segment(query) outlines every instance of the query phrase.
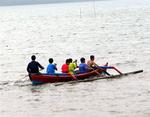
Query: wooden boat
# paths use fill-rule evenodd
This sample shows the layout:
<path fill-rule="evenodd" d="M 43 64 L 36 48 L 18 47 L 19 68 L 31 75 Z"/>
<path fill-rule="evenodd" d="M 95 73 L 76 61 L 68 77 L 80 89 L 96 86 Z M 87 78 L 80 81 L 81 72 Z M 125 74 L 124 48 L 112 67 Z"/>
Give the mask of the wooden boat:
<path fill-rule="evenodd" d="M 70 81 L 75 80 L 76 77 L 76 80 L 82 80 L 93 76 L 100 75 L 100 73 L 103 71 L 99 69 L 97 69 L 86 73 L 84 73 L 72 75 L 68 73 L 64 73 L 48 74 L 31 74 L 29 75 L 30 79 L 31 80 L 33 85 L 47 83 L 51 83 L 62 82 L 66 82 Z"/>
<path fill-rule="evenodd" d="M 61 82 L 76 81 L 74 82 L 78 81 L 85 82 L 85 81 L 89 81 L 101 79 L 107 79 L 119 77 L 131 74 L 134 74 L 143 72 L 143 70 L 140 70 L 126 73 L 122 73 L 117 69 L 114 67 L 110 67 L 110 66 L 108 67 L 102 67 L 98 69 L 90 71 L 91 72 L 77 74 L 73 75 L 67 73 L 63 73 L 49 74 L 30 74 L 29 76 L 32 83 L 34 85 L 42 84 L 47 83 L 54 83 Z M 105 72 L 108 74 L 102 75 L 100 74 L 105 71 L 103 70 L 107 68 L 108 69 L 113 69 L 115 70 L 120 74 L 116 75 L 109 75 L 109 73 Z M 98 76 L 99 77 L 94 77 L 94 76 Z"/>

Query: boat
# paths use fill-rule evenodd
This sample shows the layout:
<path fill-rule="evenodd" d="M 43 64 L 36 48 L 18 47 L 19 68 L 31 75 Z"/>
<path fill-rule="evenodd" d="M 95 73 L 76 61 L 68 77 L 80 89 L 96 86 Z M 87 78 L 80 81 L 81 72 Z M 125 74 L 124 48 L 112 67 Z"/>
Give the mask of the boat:
<path fill-rule="evenodd" d="M 67 73 L 63 73 L 47 74 L 43 73 L 37 74 L 30 74 L 29 77 L 33 85 L 37 85 L 47 83 L 51 83 L 66 82 L 73 81 L 78 82 L 82 82 L 83 80 L 83 82 L 96 80 L 101 79 L 107 79 L 119 77 L 131 74 L 134 74 L 143 72 L 143 70 L 139 70 L 131 72 L 125 73 L 120 72 L 119 70 L 114 67 L 110 66 L 104 66 L 100 67 L 94 70 L 94 69 L 91 71 L 84 73 L 79 73 L 74 75 Z M 120 74 L 114 75 L 112 75 L 107 72 L 106 69 L 113 69 L 119 73 Z M 96 76 L 98 77 L 95 77 Z"/>
<path fill-rule="evenodd" d="M 29 75 L 30 79 L 31 80 L 33 85 L 48 83 L 64 82 L 66 82 L 74 80 L 82 80 L 87 78 L 96 76 L 97 75 L 101 75 L 99 74 L 103 71 L 99 69 L 95 69 L 97 70 L 93 70 L 89 72 L 77 74 L 73 75 L 69 73 L 63 73 L 47 74 L 31 74 Z"/>

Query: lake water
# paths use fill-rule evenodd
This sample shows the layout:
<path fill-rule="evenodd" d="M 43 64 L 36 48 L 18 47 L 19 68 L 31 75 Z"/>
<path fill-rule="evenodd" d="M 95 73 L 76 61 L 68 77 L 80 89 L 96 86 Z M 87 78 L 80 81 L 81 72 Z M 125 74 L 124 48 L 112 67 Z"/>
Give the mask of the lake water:
<path fill-rule="evenodd" d="M 11 6 L 0 7 L 0 70 L 0 116 L 3 117 L 60 117 L 98 117 L 102 116 L 111 117 L 150 117 L 150 111 L 150 48 L 150 0 L 108 0 L 106 1 L 98 1 L 71 3 L 38 5 L 18 6 Z M 37 86 L 32 86 L 27 76 L 26 67 L 30 60 L 32 54 L 36 55 L 39 62 L 46 67 L 48 63 L 48 58 L 53 57 L 60 71 L 60 66 L 64 63 L 66 58 L 71 58 L 78 59 L 78 64 L 81 57 L 88 59 L 91 54 L 94 54 L 96 58 L 96 62 L 101 65 L 107 62 L 111 65 L 115 66 L 123 72 L 136 71 L 134 70 L 144 69 L 143 73 L 123 77 L 119 79 L 107 80 L 100 80 L 89 82 L 71 84 L 67 83 L 58 86 L 54 84 L 48 84 Z"/>

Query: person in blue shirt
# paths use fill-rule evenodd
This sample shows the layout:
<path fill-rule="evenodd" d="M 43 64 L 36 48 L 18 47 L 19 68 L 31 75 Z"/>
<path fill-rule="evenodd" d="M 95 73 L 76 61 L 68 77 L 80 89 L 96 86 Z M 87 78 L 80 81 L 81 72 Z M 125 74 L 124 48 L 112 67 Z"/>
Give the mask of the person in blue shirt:
<path fill-rule="evenodd" d="M 47 74 L 55 74 L 55 70 L 57 70 L 56 64 L 53 64 L 53 58 L 49 58 L 49 65 L 47 67 L 47 72 L 46 70 Z"/>
<path fill-rule="evenodd" d="M 36 73 L 40 73 L 39 70 L 40 69 L 38 68 L 43 69 L 45 68 L 38 62 L 34 60 L 36 60 L 36 56 L 34 55 L 32 55 L 31 58 L 32 61 L 28 64 L 27 69 L 27 70 L 29 74 Z"/>
<path fill-rule="evenodd" d="M 90 71 L 90 70 L 89 66 L 85 63 L 85 58 L 82 57 L 80 60 L 81 62 L 79 65 L 79 72 L 81 73 L 85 73 L 89 71 Z"/>

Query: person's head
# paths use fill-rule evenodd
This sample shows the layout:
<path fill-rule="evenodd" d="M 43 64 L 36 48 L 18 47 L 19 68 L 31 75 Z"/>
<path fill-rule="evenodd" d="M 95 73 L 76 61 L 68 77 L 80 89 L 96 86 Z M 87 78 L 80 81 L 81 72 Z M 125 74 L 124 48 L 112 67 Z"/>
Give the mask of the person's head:
<path fill-rule="evenodd" d="M 69 59 L 66 59 L 66 64 L 69 65 L 70 61 Z"/>
<path fill-rule="evenodd" d="M 72 63 L 73 60 L 71 59 L 73 58 L 69 58 L 69 63 Z"/>
<path fill-rule="evenodd" d="M 94 55 L 91 55 L 90 58 L 90 60 L 94 61 L 95 58 Z"/>
<path fill-rule="evenodd" d="M 31 60 L 35 61 L 36 57 L 37 56 L 33 55 L 31 56 Z"/>
<path fill-rule="evenodd" d="M 85 58 L 83 57 L 80 59 L 81 63 L 85 63 Z"/>
<path fill-rule="evenodd" d="M 51 63 L 53 63 L 53 58 L 49 58 L 49 63 L 53 64 Z"/>

